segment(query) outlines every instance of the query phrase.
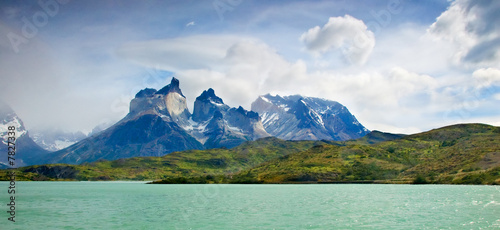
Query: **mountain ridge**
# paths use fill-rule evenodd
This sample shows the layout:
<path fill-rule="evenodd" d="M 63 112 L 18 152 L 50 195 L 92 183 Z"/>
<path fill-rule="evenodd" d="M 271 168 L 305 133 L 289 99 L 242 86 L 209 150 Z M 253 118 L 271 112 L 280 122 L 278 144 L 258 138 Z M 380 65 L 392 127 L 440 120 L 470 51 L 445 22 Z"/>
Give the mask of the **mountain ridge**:
<path fill-rule="evenodd" d="M 94 136 L 88 138 L 67 148 L 53 153 L 54 157 L 46 162 L 55 163 L 71 163 L 76 164 L 104 159 L 109 160 L 139 156 L 161 156 L 172 152 L 193 149 L 201 149 L 225 147 L 230 148 L 237 146 L 245 141 L 258 139 L 262 137 L 269 136 L 260 123 L 260 118 L 256 113 L 245 110 L 241 107 L 231 108 L 223 103 L 222 99 L 216 96 L 214 90 L 210 88 L 202 92 L 200 96 L 196 98 L 194 110 L 192 115 L 187 107 L 186 99 L 180 88 L 180 81 L 174 77 L 168 85 L 159 90 L 148 88 L 139 91 L 131 101 L 129 112 L 124 118 L 107 129 Z"/>
<path fill-rule="evenodd" d="M 106 129 L 98 132 L 64 148 L 49 154 L 43 153 L 44 157 L 35 157 L 29 164 L 61 163 L 78 164 L 100 160 L 112 160 L 140 156 L 161 156 L 174 152 L 192 149 L 197 150 L 217 148 L 233 148 L 247 141 L 256 140 L 263 137 L 274 136 L 287 140 L 346 140 L 360 137 L 369 133 L 344 106 L 337 102 L 319 98 L 305 97 L 298 95 L 284 96 L 272 96 L 268 94 L 257 98 L 256 102 L 252 103 L 252 110 L 248 111 L 241 106 L 232 108 L 224 103 L 223 99 L 217 96 L 213 88 L 206 89 L 196 98 L 192 113 L 188 110 L 187 101 L 180 87 L 180 81 L 172 76 L 170 83 L 159 90 L 148 88 L 140 90 L 130 102 L 129 113 L 120 120 Z M 255 105 L 260 100 L 267 104 L 269 110 Z M 49 139 L 37 136 L 37 140 L 45 144 L 44 139 Z M 283 120 L 269 119 L 277 116 L 283 116 Z M 56 146 L 58 139 L 54 137 L 52 147 Z M 268 125 L 273 122 L 279 126 L 275 127 Z M 71 144 L 69 140 L 61 144 Z M 29 150 L 34 151 L 34 147 Z"/>
<path fill-rule="evenodd" d="M 252 104 L 252 110 L 260 114 L 264 127 L 269 134 L 280 138 L 290 140 L 335 140 L 342 141 L 359 138 L 370 132 L 362 125 L 358 121 L 348 110 L 345 106 L 337 102 L 320 98 L 306 97 L 299 95 L 282 96 L 278 95 L 274 96 L 267 94 L 258 97 Z"/>
<path fill-rule="evenodd" d="M 20 180 L 158 180 L 157 183 L 426 183 L 449 184 L 500 184 L 500 127 L 481 124 L 459 124 L 440 128 L 417 134 L 396 136 L 391 134 L 374 131 L 374 135 L 351 141 L 287 141 L 272 137 L 246 142 L 236 148 L 230 149 L 191 150 L 174 153 L 160 157 L 140 157 L 110 161 L 101 161 L 79 165 L 49 165 L 24 167 L 19 169 Z M 6 170 L 0 172 L 0 179 L 7 180 Z M 441 136 L 439 140 L 433 139 L 436 135 Z M 383 140 L 385 135 L 389 140 Z"/>

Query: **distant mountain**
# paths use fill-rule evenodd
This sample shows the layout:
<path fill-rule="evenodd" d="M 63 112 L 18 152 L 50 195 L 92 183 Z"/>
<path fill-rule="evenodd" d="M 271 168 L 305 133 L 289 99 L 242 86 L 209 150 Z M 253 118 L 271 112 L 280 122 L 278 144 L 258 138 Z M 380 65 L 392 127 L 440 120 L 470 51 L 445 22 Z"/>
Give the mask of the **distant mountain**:
<path fill-rule="evenodd" d="M 349 112 L 347 108 L 338 102 L 317 98 L 295 95 L 282 97 L 278 95 L 274 96 L 268 94 L 260 96 L 252 104 L 251 110 L 260 114 L 264 128 L 270 134 L 279 138 L 287 140 L 334 140 L 341 141 L 359 138 L 369 133 L 367 129 L 357 121 L 357 119 Z"/>
<path fill-rule="evenodd" d="M 194 109 L 192 117 L 190 121 L 191 126 L 186 127 L 194 137 L 204 144 L 206 148 L 228 147 L 229 148 L 237 146 L 245 141 L 256 139 L 269 136 L 262 125 L 260 118 L 257 113 L 244 110 L 241 106 L 237 108 L 231 108 L 224 104 L 223 100 L 215 95 L 214 90 L 210 88 L 202 93 L 196 100 L 194 104 Z"/>
<path fill-rule="evenodd" d="M 213 89 L 206 90 L 196 99 L 193 114 L 188 111 L 185 97 L 180 89 L 178 79 L 172 78 L 171 83 L 159 90 L 148 88 L 139 91 L 131 102 L 129 113 L 120 121 L 109 128 L 55 153 L 53 158 L 47 162 L 71 163 L 71 164 L 96 161 L 102 159 L 110 160 L 141 156 L 162 156 L 172 152 L 193 149 L 200 149 L 224 147 L 229 148 L 234 147 L 246 141 L 269 136 L 262 126 L 260 118 L 257 113 L 245 110 L 241 107 L 237 108 L 231 108 L 223 103 L 222 99 L 216 96 Z"/>
<path fill-rule="evenodd" d="M 48 180 L 61 179 L 84 180 L 162 180 L 157 183 L 429 183 L 452 184 L 500 184 L 500 128 L 482 124 L 459 124 L 412 135 L 396 135 L 375 131 L 361 139 L 350 141 L 286 141 L 273 137 L 246 142 L 236 148 L 228 149 L 191 150 L 169 154 L 161 157 L 147 157 L 123 159 L 112 161 L 100 161 L 78 165 L 44 165 L 19 168 L 19 180 Z M 0 180 L 8 180 L 5 171 L 0 171 Z"/>
<path fill-rule="evenodd" d="M 80 132 L 67 132 L 60 130 L 31 130 L 30 132 L 34 142 L 44 149 L 50 151 L 57 151 L 65 148 L 82 140 L 87 137 L 84 133 Z"/>
<path fill-rule="evenodd" d="M 37 163 L 46 156 L 49 152 L 43 149 L 34 142 L 29 135 L 22 121 L 12 109 L 4 102 L 0 100 L 0 135 L 1 139 L 0 146 L 0 151 L 5 158 L 0 159 L 0 168 L 6 168 L 10 167 L 7 157 L 8 147 L 8 127 L 12 126 L 15 127 L 15 136 L 16 138 L 15 143 L 16 151 L 15 160 L 16 158 L 14 167 L 19 167 L 27 165 L 31 165 Z"/>

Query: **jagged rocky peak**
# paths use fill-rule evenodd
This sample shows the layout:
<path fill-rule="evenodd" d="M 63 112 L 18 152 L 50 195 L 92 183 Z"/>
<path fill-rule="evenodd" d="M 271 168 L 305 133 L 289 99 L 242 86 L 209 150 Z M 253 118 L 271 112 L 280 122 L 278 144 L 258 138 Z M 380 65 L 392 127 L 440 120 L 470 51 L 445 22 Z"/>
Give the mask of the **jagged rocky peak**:
<path fill-rule="evenodd" d="M 219 110 L 215 111 L 213 117 L 208 123 L 205 129 L 205 133 L 208 137 L 204 145 L 209 148 L 227 147 L 230 148 L 234 147 L 244 142 L 244 141 L 253 140 L 260 138 L 270 136 L 264 129 L 257 113 L 244 110 L 241 106 L 238 108 L 231 108 L 223 115 Z"/>
<path fill-rule="evenodd" d="M 185 97 L 182 93 L 181 89 L 180 88 L 180 83 L 178 79 L 174 77 L 172 77 L 171 83 L 168 85 L 159 90 L 159 91 L 155 93 L 158 94 L 166 95 L 170 93 L 175 92 L 179 94 L 183 97 Z"/>
<path fill-rule="evenodd" d="M 245 110 L 242 106 L 239 106 L 235 111 L 244 116 L 249 118 L 250 119 L 260 120 L 260 118 L 257 112 L 249 111 Z"/>
<path fill-rule="evenodd" d="M 158 91 L 155 89 L 150 88 L 146 88 L 144 89 L 139 91 L 135 96 L 135 98 L 142 98 L 151 97 Z"/>
<path fill-rule="evenodd" d="M 262 125 L 258 113 L 250 111 L 245 110 L 243 107 L 239 106 L 238 108 L 232 108 L 228 110 L 226 118 L 227 121 L 229 126 L 234 127 L 240 127 L 240 129 L 244 132 L 249 133 L 253 133 L 254 131 L 259 129 Z M 262 126 L 262 134 L 262 135 L 267 136 Z"/>
<path fill-rule="evenodd" d="M 179 123 L 186 123 L 191 115 L 188 110 L 187 107 L 186 99 L 179 87 L 179 80 L 173 77 L 170 84 L 157 91 L 155 89 L 147 88 L 138 92 L 130 104 L 130 110 L 128 118 L 133 118 L 138 115 L 145 114 L 155 114 L 159 116 L 165 116 L 165 119 Z"/>
<path fill-rule="evenodd" d="M 0 134 L 3 142 L 6 142 L 7 138 L 2 138 L 7 136 L 8 128 L 10 126 L 14 126 L 16 129 L 15 134 L 16 132 L 16 138 L 17 138 L 26 133 L 28 133 L 27 132 L 26 128 L 25 128 L 22 120 L 21 120 L 10 106 L 2 100 L 0 98 Z"/>
<path fill-rule="evenodd" d="M 220 112 L 224 114 L 230 107 L 224 104 L 221 98 L 215 95 L 215 91 L 211 88 L 207 90 L 203 91 L 201 95 L 196 98 L 194 105 L 194 109 L 192 119 L 196 122 L 204 122 L 212 118 L 214 112 Z"/>
<path fill-rule="evenodd" d="M 256 101 L 254 101 L 251 105 L 251 110 L 257 112 L 261 115 L 265 112 L 273 111 L 274 112 L 283 112 L 282 109 L 285 112 L 289 110 L 290 104 L 289 106 L 290 101 L 288 101 L 279 95 L 274 96 L 270 94 L 265 94 L 267 95 L 262 95 L 258 97 Z"/>
<path fill-rule="evenodd" d="M 17 150 L 16 161 L 16 166 L 22 166 L 31 165 L 37 162 L 38 159 L 44 159 L 44 156 L 49 152 L 44 150 L 35 143 L 31 138 L 21 119 L 9 105 L 0 99 L 0 152 L 7 153 L 8 145 L 8 138 L 13 136 L 8 134 L 10 133 L 9 127 L 11 126 L 15 127 L 15 145 Z M 3 158 L 5 159 L 0 159 L 0 169 L 2 165 L 8 165 L 7 157 Z"/>
<path fill-rule="evenodd" d="M 17 115 L 11 107 L 6 103 L 2 100 L 0 98 L 0 122 L 5 123 L 11 122 L 15 120 L 21 122 L 20 124 L 15 127 L 23 127 L 24 130 L 24 126 L 20 120 L 17 116 Z"/>
<path fill-rule="evenodd" d="M 222 99 L 219 97 L 215 95 L 215 91 L 211 88 L 210 88 L 207 90 L 203 91 L 201 95 L 195 99 L 199 101 L 209 102 L 217 104 L 224 104 Z"/>

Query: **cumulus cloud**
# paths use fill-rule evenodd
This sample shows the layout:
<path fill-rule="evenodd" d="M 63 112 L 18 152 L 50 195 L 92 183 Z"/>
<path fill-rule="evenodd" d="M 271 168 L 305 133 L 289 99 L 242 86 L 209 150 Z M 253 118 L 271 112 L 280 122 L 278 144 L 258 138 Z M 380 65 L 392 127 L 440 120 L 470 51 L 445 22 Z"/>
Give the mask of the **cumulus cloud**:
<path fill-rule="evenodd" d="M 495 68 L 482 68 L 473 72 L 472 76 L 476 82 L 476 83 L 477 88 L 484 88 L 489 87 L 493 85 L 500 85 L 500 70 Z"/>
<path fill-rule="evenodd" d="M 285 81 L 281 84 L 289 84 L 295 92 L 308 96 L 324 98 L 337 101 L 345 105 L 369 130 L 388 130 L 392 132 L 413 133 L 440 126 L 447 121 L 436 115 L 447 111 L 448 106 L 457 102 L 447 95 L 442 89 L 447 86 L 454 87 L 429 75 L 410 71 L 401 67 L 393 67 L 387 69 L 383 68 L 375 70 L 364 70 L 352 73 L 336 70 L 322 70 L 303 73 L 308 80 L 302 81 L 291 78 L 292 84 Z"/>
<path fill-rule="evenodd" d="M 349 15 L 345 15 L 344 17 L 330 17 L 327 23 L 323 27 L 315 26 L 300 36 L 300 40 L 305 44 L 307 49 L 317 55 L 319 55 L 334 50 L 341 50 L 347 59 L 354 64 L 361 65 L 365 63 L 370 55 L 375 45 L 375 38 L 373 32 L 367 29 L 367 27 L 364 22 Z"/>
<path fill-rule="evenodd" d="M 496 84 L 498 69 L 492 68 L 479 69 L 472 74 L 464 74 L 458 75 L 454 73 L 449 76 L 437 76 L 398 65 L 394 66 L 387 65 L 353 71 L 352 69 L 309 69 L 307 62 L 299 59 L 293 62 L 287 60 L 266 43 L 254 38 L 220 35 L 198 35 L 187 37 L 130 43 L 121 47 L 118 53 L 124 58 L 144 66 L 155 66 L 163 70 L 174 72 L 181 81 L 181 86 L 191 108 L 194 99 L 203 91 L 210 87 L 230 106 L 242 106 L 248 110 L 258 95 L 269 93 L 284 95 L 298 94 L 335 100 L 347 106 L 352 113 L 368 128 L 394 132 L 412 133 L 460 121 L 471 116 L 476 111 L 491 107 L 491 104 L 484 104 L 477 98 L 471 97 L 471 92 L 474 92 L 474 82 L 478 81 L 489 85 Z M 468 115 L 464 116 L 464 110 Z"/>
<path fill-rule="evenodd" d="M 228 105 L 235 106 L 241 105 L 250 110 L 250 104 L 258 95 L 277 90 L 290 92 L 290 84 L 295 84 L 291 78 L 297 79 L 305 79 L 305 64 L 300 61 L 289 63 L 273 49 L 264 43 L 252 38 L 228 36 L 197 35 L 189 37 L 131 43 L 123 46 L 116 52 L 123 58 L 143 66 L 152 67 L 174 72 L 181 81 L 183 91 L 189 101 L 193 101 L 201 92 L 209 87 L 214 88 L 217 94 L 223 98 Z"/>
<path fill-rule="evenodd" d="M 493 64 L 498 66 L 500 59 L 500 34 L 498 33 L 500 26 L 500 1 L 484 1 L 462 0 L 458 0 L 453 2 L 449 8 L 439 16 L 429 29 L 430 33 L 448 41 L 452 41 L 456 46 L 456 51 L 454 55 L 454 63 L 459 64 L 463 63 L 475 65 L 489 65 Z"/>
<path fill-rule="evenodd" d="M 205 8 L 194 8 L 188 4 L 185 8 L 169 7 L 148 7 L 146 12 L 159 11 L 147 20 L 131 20 L 131 15 L 118 13 L 112 21 L 108 21 L 109 10 L 95 11 L 90 5 L 84 12 L 79 5 L 72 5 L 75 14 L 66 14 L 50 18 L 50 24 L 40 30 L 39 35 L 22 45 L 18 54 L 14 53 L 8 36 L 0 36 L 0 78 L 5 84 L 0 84 L 0 97 L 10 102 L 29 128 L 37 123 L 50 127 L 60 126 L 74 130 L 90 129 L 103 120 L 112 123 L 126 114 L 130 100 L 138 90 L 147 87 L 160 88 L 169 82 L 172 75 L 180 79 L 189 107 L 200 93 L 210 87 L 231 106 L 244 106 L 247 110 L 259 94 L 271 93 L 283 95 L 298 94 L 335 100 L 345 105 L 367 128 L 393 132 L 411 133 L 462 121 L 488 122 L 498 120 L 498 93 L 500 62 L 499 1 L 456 0 L 429 28 L 427 12 L 415 21 L 414 14 L 398 15 L 393 22 L 378 33 L 375 48 L 375 37 L 363 21 L 348 15 L 329 18 L 326 23 L 314 24 L 317 19 L 346 12 L 339 4 L 327 1 L 316 4 L 288 4 L 245 11 L 242 18 L 220 23 L 218 18 L 203 17 L 210 35 L 198 34 L 188 29 L 196 25 L 190 15 L 204 15 L 185 12 L 209 12 L 213 5 L 207 3 Z M 18 33 L 22 26 L 20 20 L 0 20 L 0 31 Z M 26 14 L 19 14 L 18 9 L 3 7 L 4 19 L 33 15 L 39 9 L 37 5 Z M 361 6 L 358 14 L 372 10 L 374 6 L 386 6 L 377 3 Z M 301 49 L 313 54 L 305 57 Z M 172 14 L 165 14 L 165 9 L 173 9 Z M 256 16 L 255 12 L 263 12 L 264 16 Z M 258 19 L 247 23 L 247 18 Z M 341 59 L 331 59 L 338 54 Z M 450 56 L 454 56 L 454 62 L 449 61 Z M 344 60 L 353 65 L 343 65 Z M 302 27 L 306 24 L 319 26 Z M 287 37 L 290 33 L 298 36 Z M 291 19 L 301 18 L 300 22 Z M 58 17 L 72 15 L 77 17 Z"/>
<path fill-rule="evenodd" d="M 331 73 L 327 73 L 323 75 L 324 80 L 323 83 L 327 82 L 330 84 L 323 84 L 323 89 L 325 94 L 333 88 L 336 93 L 335 97 L 348 101 L 354 101 L 358 106 L 372 110 L 378 110 L 394 109 L 400 105 L 401 101 L 420 93 L 425 92 L 431 92 L 438 85 L 435 79 L 427 75 L 423 75 L 411 72 L 399 67 L 395 67 L 389 70 L 378 72 L 364 72 L 354 75 L 339 75 L 335 77 L 331 77 Z"/>

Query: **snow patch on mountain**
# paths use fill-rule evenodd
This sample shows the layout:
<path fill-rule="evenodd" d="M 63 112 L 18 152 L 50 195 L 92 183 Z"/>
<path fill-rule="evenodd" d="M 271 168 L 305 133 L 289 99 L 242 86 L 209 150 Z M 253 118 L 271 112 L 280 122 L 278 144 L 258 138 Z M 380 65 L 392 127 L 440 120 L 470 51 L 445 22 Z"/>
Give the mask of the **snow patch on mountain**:
<path fill-rule="evenodd" d="M 15 138 L 17 139 L 22 136 L 26 134 L 27 132 L 22 121 L 17 115 L 7 104 L 2 101 L 0 101 L 0 136 L 2 139 L 2 143 L 6 145 L 8 144 L 8 137 L 14 137 L 11 135 L 9 135 L 9 132 L 14 132 L 15 134 Z M 9 127 L 13 127 L 11 126 L 15 127 L 15 130 L 9 130 Z"/>
<path fill-rule="evenodd" d="M 11 119 L 4 119 L 0 125 L 0 135 L 2 138 L 2 143 L 6 144 L 7 146 L 8 140 L 7 136 L 8 137 L 12 137 L 12 135 L 8 135 L 9 132 L 13 132 L 15 133 L 15 137 L 16 139 L 27 133 L 22 123 L 19 118 L 16 116 Z M 9 126 L 10 128 L 11 126 L 15 127 L 15 130 L 9 130 Z"/>
<path fill-rule="evenodd" d="M 320 98 L 308 97 L 298 95 L 284 96 L 267 94 L 259 96 L 252 104 L 252 110 L 260 114 L 264 128 L 268 133 L 281 139 L 302 140 L 318 140 L 322 139 L 333 140 L 347 140 L 361 137 L 367 134 L 369 131 L 359 123 L 355 117 L 348 111 L 346 107 L 337 102 Z"/>
<path fill-rule="evenodd" d="M 80 132 L 66 132 L 59 130 L 53 130 L 47 129 L 45 130 L 33 130 L 30 134 L 34 142 L 44 149 L 50 151 L 57 151 L 65 148 L 70 146 L 87 137 L 88 136 Z"/>
<path fill-rule="evenodd" d="M 278 113 L 272 113 L 266 112 L 261 115 L 262 122 L 265 127 L 268 123 L 271 123 L 276 121 L 280 119 L 280 117 Z"/>

